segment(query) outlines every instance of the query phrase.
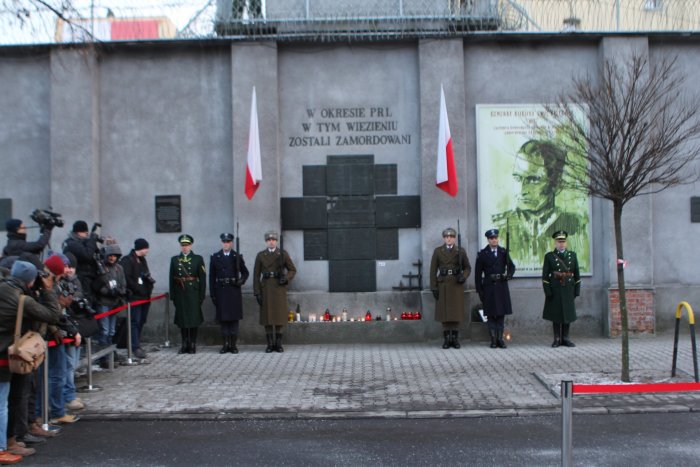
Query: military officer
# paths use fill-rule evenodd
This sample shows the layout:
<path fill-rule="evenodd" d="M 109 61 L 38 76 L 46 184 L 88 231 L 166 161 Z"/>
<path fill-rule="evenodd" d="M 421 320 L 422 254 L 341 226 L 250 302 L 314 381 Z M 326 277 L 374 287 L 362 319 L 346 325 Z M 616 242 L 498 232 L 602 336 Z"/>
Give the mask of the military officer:
<path fill-rule="evenodd" d="M 203 257 L 192 252 L 193 237 L 184 233 L 178 239 L 181 249 L 181 253 L 171 258 L 169 278 L 170 276 L 169 287 L 170 297 L 175 307 L 175 316 L 174 323 L 181 329 L 182 343 L 179 354 L 188 353 L 192 354 L 196 353 L 197 329 L 204 322 L 201 308 L 206 292 L 206 272 Z"/>
<path fill-rule="evenodd" d="M 471 267 L 465 249 L 455 245 L 456 239 L 456 231 L 452 228 L 446 228 L 442 233 L 444 244 L 434 250 L 431 261 L 430 270 L 430 284 L 431 290 L 436 300 L 435 319 L 442 322 L 444 341 L 442 346 L 445 350 L 451 347 L 460 348 L 458 327 L 464 318 L 464 284 L 471 271 Z"/>
<path fill-rule="evenodd" d="M 544 292 L 546 297 L 543 313 L 543 318 L 553 322 L 554 340 L 551 347 L 565 346 L 570 347 L 576 346 L 569 338 L 570 323 L 577 319 L 575 307 L 575 298 L 579 296 L 581 283 L 578 263 L 576 253 L 567 249 L 567 241 L 568 233 L 562 229 L 552 234 L 555 241 L 555 249 L 545 255 L 542 274 Z"/>
<path fill-rule="evenodd" d="M 512 314 L 512 310 L 508 282 L 514 275 L 515 267 L 507 250 L 499 245 L 499 229 L 491 229 L 485 232 L 488 244 L 485 248 L 478 252 L 475 265 L 475 282 L 476 290 L 483 305 L 491 340 L 490 348 L 507 348 L 503 337 L 505 316 Z"/>
<path fill-rule="evenodd" d="M 264 234 L 266 248 L 257 254 L 254 265 L 254 275 L 253 282 L 255 298 L 260 306 L 260 324 L 265 327 L 267 344 L 266 353 L 284 351 L 282 346 L 283 328 L 288 320 L 287 287 L 296 274 L 296 269 L 288 253 L 277 247 L 278 236 L 276 232 L 271 231 Z"/>
<path fill-rule="evenodd" d="M 220 236 L 222 249 L 211 255 L 210 261 L 209 280 L 210 296 L 216 308 L 216 320 L 220 325 L 224 344 L 219 354 L 232 353 L 237 355 L 238 351 L 236 344 L 239 331 L 239 322 L 242 318 L 242 300 L 241 287 L 249 277 L 249 273 L 242 256 L 232 249 L 234 236 L 230 233 L 222 233 Z"/>

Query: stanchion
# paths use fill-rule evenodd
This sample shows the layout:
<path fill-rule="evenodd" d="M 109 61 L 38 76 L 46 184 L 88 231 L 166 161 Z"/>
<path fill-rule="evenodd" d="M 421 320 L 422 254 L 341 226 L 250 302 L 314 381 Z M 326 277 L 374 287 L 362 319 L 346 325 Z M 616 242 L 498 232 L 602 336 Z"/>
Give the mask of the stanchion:
<path fill-rule="evenodd" d="M 687 310 L 690 331 L 695 382 L 700 382 L 698 367 L 697 347 L 696 343 L 694 314 L 692 308 L 688 302 L 683 301 L 678 304 L 675 314 L 676 319 L 673 352 L 672 370 L 671 374 L 672 378 L 676 376 L 677 359 L 678 353 L 679 331 L 680 322 L 683 308 Z"/>
<path fill-rule="evenodd" d="M 562 436 L 561 459 L 561 465 L 564 467 L 570 467 L 573 465 L 572 460 L 572 419 L 573 385 L 573 381 L 569 380 L 561 380 L 561 387 L 562 415 Z"/>
<path fill-rule="evenodd" d="M 131 325 L 131 303 L 127 303 L 127 319 L 126 323 L 127 331 L 127 357 L 126 361 L 120 363 L 121 366 L 132 366 L 140 364 L 138 361 L 134 361 L 133 357 L 132 348 Z"/>
<path fill-rule="evenodd" d="M 169 348 L 171 345 L 169 339 L 169 324 L 170 320 L 169 317 L 170 305 L 169 293 L 165 292 L 165 297 L 166 302 L 165 309 L 165 341 L 163 345 L 164 348 Z"/>
<path fill-rule="evenodd" d="M 45 430 L 49 430 L 49 390 L 48 367 L 48 348 L 47 351 L 47 355 L 42 364 L 43 366 L 41 386 L 42 384 L 42 417 L 43 421 L 42 428 Z"/>
<path fill-rule="evenodd" d="M 93 385 L 92 376 L 92 353 L 91 338 L 86 338 L 87 368 L 87 373 L 88 385 L 77 388 L 77 392 L 83 393 L 100 391 L 103 389 L 99 386 Z"/>

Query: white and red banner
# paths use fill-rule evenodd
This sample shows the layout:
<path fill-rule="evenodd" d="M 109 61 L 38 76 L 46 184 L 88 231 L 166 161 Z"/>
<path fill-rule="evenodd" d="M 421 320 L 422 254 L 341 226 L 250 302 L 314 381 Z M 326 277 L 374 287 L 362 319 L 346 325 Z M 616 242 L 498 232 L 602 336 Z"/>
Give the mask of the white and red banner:
<path fill-rule="evenodd" d="M 259 131 L 258 122 L 256 96 L 256 91 L 254 86 L 252 94 L 251 112 L 248 144 L 247 161 L 245 187 L 245 193 L 248 199 L 252 199 L 262 180 L 261 159 Z"/>
<path fill-rule="evenodd" d="M 440 106 L 439 127 L 437 158 L 436 186 L 454 197 L 458 191 L 458 183 L 448 118 L 446 107 L 444 91 L 441 84 Z"/>

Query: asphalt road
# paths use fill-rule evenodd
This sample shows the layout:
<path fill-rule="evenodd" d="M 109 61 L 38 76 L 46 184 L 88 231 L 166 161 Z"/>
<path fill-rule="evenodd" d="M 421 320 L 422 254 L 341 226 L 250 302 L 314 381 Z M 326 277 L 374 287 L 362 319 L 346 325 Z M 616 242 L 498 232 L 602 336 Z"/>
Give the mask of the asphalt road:
<path fill-rule="evenodd" d="M 358 466 L 382 465 L 401 466 L 418 465 L 537 466 L 560 465 L 561 420 L 559 416 L 533 416 L 447 419 L 274 420 L 208 421 L 81 421 L 65 429 L 61 436 L 39 446 L 36 455 L 26 458 L 22 465 L 70 465 L 161 466 L 184 465 L 209 466 L 219 465 Z M 700 465 L 700 416 L 696 413 L 661 413 L 657 414 L 595 415 L 574 415 L 574 465 L 597 466 L 681 466 Z"/>

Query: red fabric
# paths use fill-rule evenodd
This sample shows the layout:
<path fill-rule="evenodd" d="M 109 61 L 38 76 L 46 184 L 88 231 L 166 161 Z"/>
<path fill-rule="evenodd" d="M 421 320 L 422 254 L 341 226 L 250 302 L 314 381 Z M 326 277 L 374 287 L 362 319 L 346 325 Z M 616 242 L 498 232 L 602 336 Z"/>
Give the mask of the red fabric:
<path fill-rule="evenodd" d="M 680 392 L 700 390 L 700 383 L 650 383 L 648 384 L 606 384 L 596 385 L 574 384 L 572 390 L 573 394 L 594 394 L 617 393 L 642 393 L 665 392 Z"/>

